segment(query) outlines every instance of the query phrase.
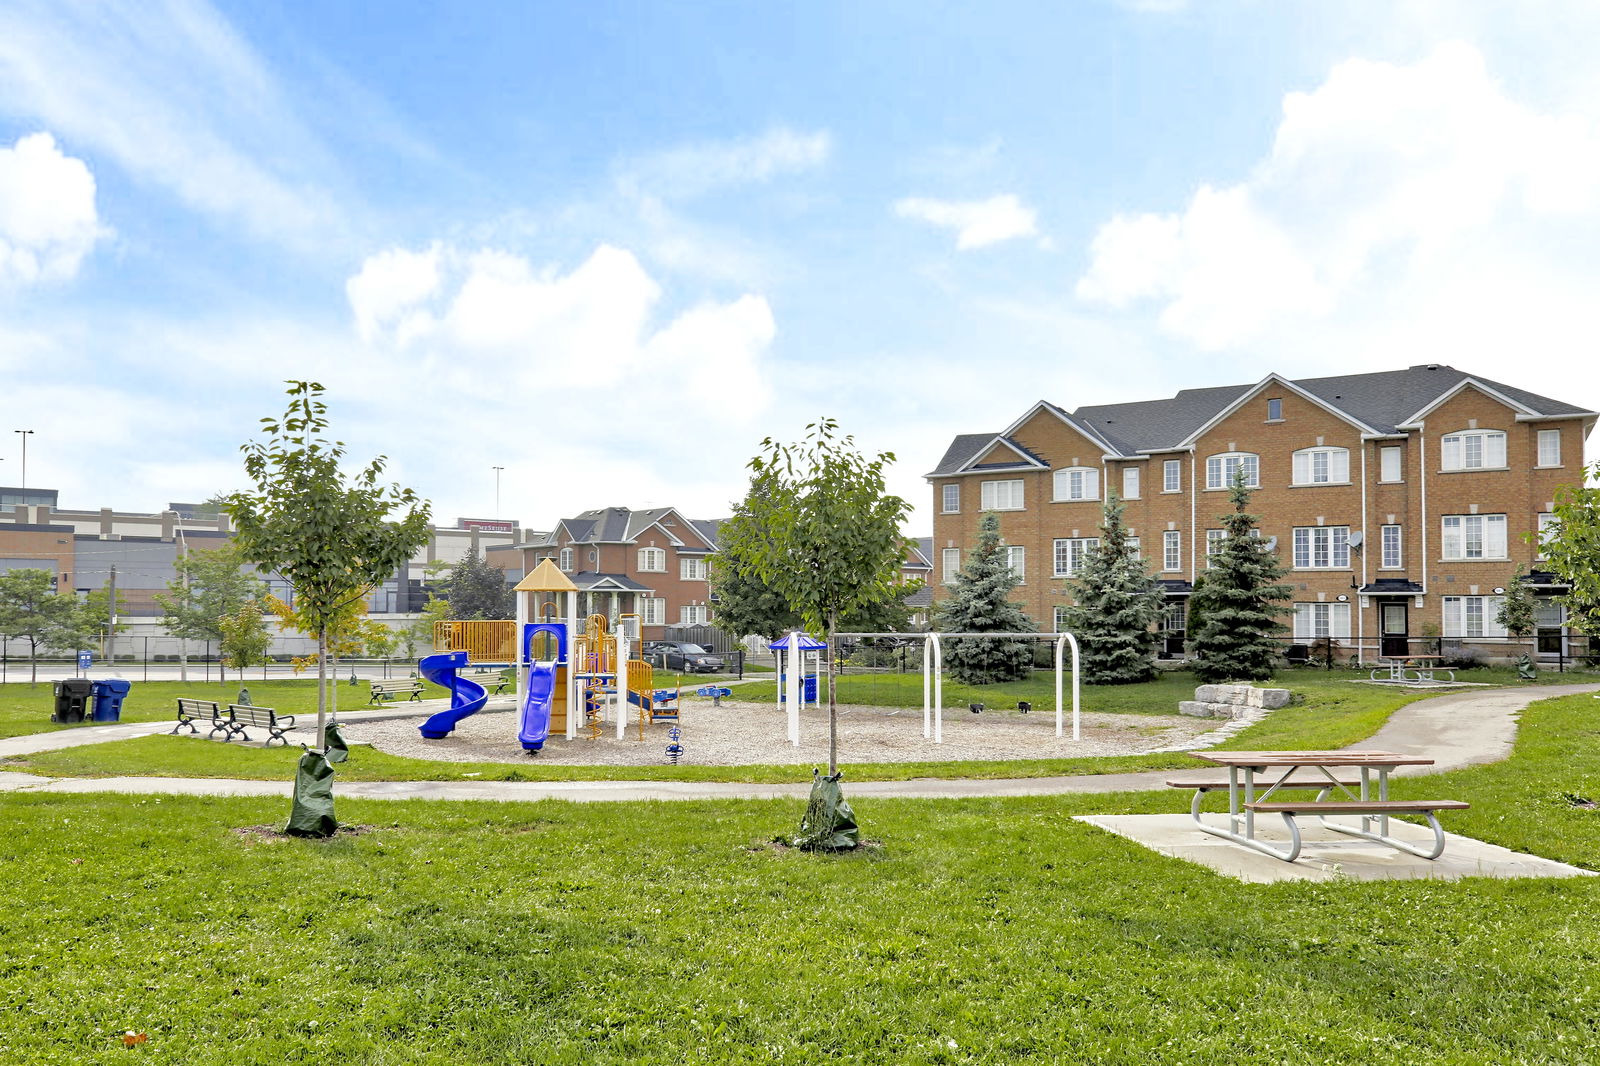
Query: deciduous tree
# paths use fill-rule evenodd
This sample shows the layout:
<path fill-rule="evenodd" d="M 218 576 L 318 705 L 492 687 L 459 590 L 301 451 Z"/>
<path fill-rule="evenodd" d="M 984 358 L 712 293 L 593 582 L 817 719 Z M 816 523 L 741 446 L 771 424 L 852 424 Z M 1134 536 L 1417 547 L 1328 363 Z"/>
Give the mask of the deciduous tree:
<path fill-rule="evenodd" d="M 9 639 L 20 639 L 29 642 L 30 684 L 37 684 L 37 655 L 41 648 L 72 648 L 80 642 L 82 617 L 77 601 L 70 595 L 58 594 L 53 586 L 54 579 L 50 572 L 42 569 L 26 568 L 0 572 L 0 634 Z"/>

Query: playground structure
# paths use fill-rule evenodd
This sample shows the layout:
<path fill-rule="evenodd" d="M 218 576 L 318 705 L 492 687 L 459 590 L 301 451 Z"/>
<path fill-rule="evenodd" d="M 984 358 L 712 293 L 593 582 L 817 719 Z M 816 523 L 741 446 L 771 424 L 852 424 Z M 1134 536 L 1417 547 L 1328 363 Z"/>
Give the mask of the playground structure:
<path fill-rule="evenodd" d="M 963 639 L 1054 639 L 1055 736 L 1064 737 L 1064 667 L 1066 649 L 1071 649 L 1072 740 L 1081 740 L 1080 655 L 1076 637 L 1070 633 L 939 633 L 931 632 L 920 634 L 892 633 L 835 633 L 837 640 L 878 638 L 915 639 L 920 636 L 924 644 L 922 659 L 923 700 L 923 736 L 936 744 L 943 744 L 943 643 Z M 811 654 L 820 674 L 822 653 L 828 650 L 825 644 L 798 632 L 792 632 L 770 646 L 780 658 L 780 700 L 787 709 L 788 739 L 793 746 L 800 746 L 800 711 L 806 683 L 788 684 L 782 678 L 803 678 L 809 682 L 817 679 L 805 676 L 805 656 Z"/>
<path fill-rule="evenodd" d="M 588 739 L 599 739 L 608 717 L 615 722 L 617 739 L 623 738 L 629 717 L 624 707 L 637 707 L 640 741 L 651 722 L 678 722 L 679 689 L 656 688 L 653 667 L 637 655 L 638 616 L 623 613 L 614 630 L 605 615 L 591 614 L 579 628 L 576 585 L 549 560 L 544 560 L 515 587 L 517 614 L 516 620 L 444 621 L 435 624 L 435 644 L 441 653 L 425 657 L 419 665 L 426 676 L 452 691 L 452 707 L 430 718 L 422 730 L 424 738 L 437 739 L 448 735 L 457 723 L 487 703 L 482 687 L 454 673 L 479 655 L 493 656 L 495 664 L 509 662 L 515 667 L 517 705 L 520 709 L 518 739 L 525 751 L 540 751 L 552 732 L 575 740 L 582 725 Z"/>

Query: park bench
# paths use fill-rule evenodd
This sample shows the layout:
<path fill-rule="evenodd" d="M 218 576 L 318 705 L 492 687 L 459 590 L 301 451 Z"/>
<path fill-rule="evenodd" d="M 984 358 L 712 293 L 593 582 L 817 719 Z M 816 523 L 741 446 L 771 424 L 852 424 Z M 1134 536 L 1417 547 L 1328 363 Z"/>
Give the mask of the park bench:
<path fill-rule="evenodd" d="M 504 668 L 469 668 L 469 669 L 457 671 L 456 677 L 475 682 L 483 686 L 490 694 L 500 695 L 511 683 L 510 671 Z"/>
<path fill-rule="evenodd" d="M 1379 842 L 1426 859 L 1437 859 L 1445 848 L 1445 834 L 1437 818 L 1438 810 L 1463 810 L 1471 807 L 1468 802 L 1451 800 L 1318 800 L 1247 802 L 1243 804 L 1244 810 L 1262 814 L 1278 813 L 1282 816 L 1291 835 L 1290 853 L 1284 857 L 1291 861 L 1298 856 L 1301 842 L 1296 815 L 1316 814 L 1323 828 Z M 1431 848 L 1420 848 L 1387 835 L 1387 819 L 1391 814 L 1424 814 L 1435 837 Z M 1363 815 L 1362 824 L 1364 828 L 1369 818 L 1376 817 L 1381 824 L 1377 833 L 1327 821 L 1327 815 Z"/>
<path fill-rule="evenodd" d="M 246 727 L 264 728 L 270 734 L 264 746 L 269 746 L 275 738 L 288 746 L 284 732 L 294 726 L 295 715 L 279 715 L 273 708 L 233 704 L 228 707 L 225 740 L 231 740 L 236 734 L 244 741 L 250 740 Z"/>
<path fill-rule="evenodd" d="M 1417 655 L 1400 658 L 1380 660 L 1377 668 L 1371 670 L 1369 675 L 1372 680 L 1400 684 L 1422 685 L 1439 682 L 1438 673 L 1447 674 L 1447 680 L 1453 683 L 1455 679 L 1454 671 L 1441 665 L 1443 657 L 1434 655 Z"/>
<path fill-rule="evenodd" d="M 1320 793 L 1319 798 L 1325 798 L 1326 794 L 1336 787 L 1348 789 L 1359 788 L 1361 781 L 1354 779 L 1331 780 L 1327 777 L 1297 778 L 1289 780 L 1263 780 L 1255 783 L 1263 793 L 1270 788 L 1316 790 Z M 1167 780 L 1167 787 L 1196 790 L 1191 805 L 1191 814 L 1198 822 L 1201 802 L 1207 793 L 1215 791 L 1227 793 L 1232 785 L 1226 777 L 1197 780 Z"/>
<path fill-rule="evenodd" d="M 207 724 L 211 727 L 208 736 L 220 731 L 225 734 L 229 731 L 222 711 L 217 702 L 181 697 L 177 699 L 177 723 L 169 735 L 176 735 L 183 726 L 188 726 L 193 734 L 198 734 L 197 723 Z"/>
<path fill-rule="evenodd" d="M 403 694 L 413 701 L 418 700 L 423 690 L 423 682 L 414 678 L 404 679 L 371 681 L 371 697 L 368 703 L 379 703 L 392 701 Z"/>

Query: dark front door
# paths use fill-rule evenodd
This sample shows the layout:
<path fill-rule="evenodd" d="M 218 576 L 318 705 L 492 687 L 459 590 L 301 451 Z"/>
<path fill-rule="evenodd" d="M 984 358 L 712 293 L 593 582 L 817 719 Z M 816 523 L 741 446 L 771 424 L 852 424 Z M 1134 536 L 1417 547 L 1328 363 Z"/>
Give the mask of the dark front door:
<path fill-rule="evenodd" d="M 1183 658 L 1186 635 L 1186 626 L 1187 604 L 1182 601 L 1168 603 L 1163 618 L 1162 628 L 1163 644 L 1163 657 L 1171 659 Z"/>
<path fill-rule="evenodd" d="M 1385 602 L 1380 605 L 1380 656 L 1386 658 L 1403 658 L 1409 654 L 1408 620 L 1408 611 L 1406 603 L 1402 602 Z"/>

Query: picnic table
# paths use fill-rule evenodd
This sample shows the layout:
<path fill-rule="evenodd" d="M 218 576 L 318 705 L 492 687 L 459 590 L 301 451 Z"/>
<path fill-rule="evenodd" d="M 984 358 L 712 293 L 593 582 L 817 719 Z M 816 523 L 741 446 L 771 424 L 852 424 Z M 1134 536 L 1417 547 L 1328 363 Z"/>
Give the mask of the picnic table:
<path fill-rule="evenodd" d="M 1441 671 L 1448 675 L 1448 681 L 1455 682 L 1454 670 L 1441 667 L 1442 655 L 1413 655 L 1379 661 L 1379 665 L 1369 673 L 1372 680 L 1408 684 L 1419 684 L 1435 682 L 1437 673 Z"/>
<path fill-rule="evenodd" d="M 1434 759 L 1385 751 L 1346 750 L 1342 751 L 1190 751 L 1192 757 L 1228 768 L 1227 780 L 1167 781 L 1168 786 L 1196 790 L 1190 813 L 1198 829 L 1292 863 L 1300 854 L 1302 843 L 1296 815 L 1316 814 L 1323 828 L 1377 842 L 1426 859 L 1437 859 L 1443 852 L 1445 840 L 1436 811 L 1466 809 L 1470 804 L 1449 800 L 1389 800 L 1388 774 L 1397 767 L 1433 765 Z M 1432 848 L 1421 848 L 1389 835 L 1389 816 L 1406 813 L 1424 814 L 1434 834 Z M 1229 805 L 1226 829 L 1204 823 L 1199 806 L 1207 791 L 1228 791 Z M 1256 837 L 1256 814 L 1281 814 L 1291 837 L 1286 848 Z M 1328 821 L 1329 815 L 1360 816 L 1360 826 Z M 1290 800 L 1279 793 L 1316 791 L 1315 800 Z M 1355 779 L 1332 772 L 1339 769 L 1360 771 Z M 1272 770 L 1279 772 L 1265 778 L 1257 777 Z"/>

